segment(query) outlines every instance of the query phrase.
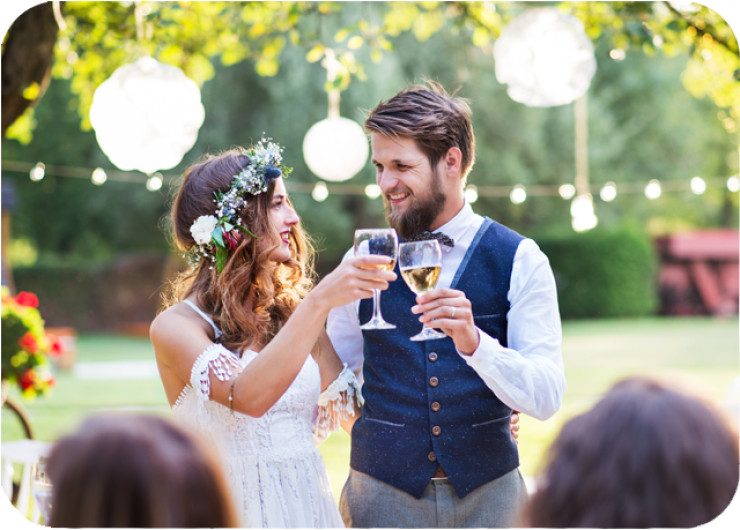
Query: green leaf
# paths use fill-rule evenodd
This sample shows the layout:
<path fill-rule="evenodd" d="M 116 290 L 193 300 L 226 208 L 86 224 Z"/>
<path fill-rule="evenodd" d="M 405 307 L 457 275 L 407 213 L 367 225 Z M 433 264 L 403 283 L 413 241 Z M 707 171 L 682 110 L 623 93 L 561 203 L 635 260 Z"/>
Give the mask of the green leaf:
<path fill-rule="evenodd" d="M 217 246 L 216 249 L 216 259 L 217 271 L 220 275 L 224 267 L 228 256 L 228 252 L 226 248 Z"/>
<path fill-rule="evenodd" d="M 250 231 L 246 228 L 240 225 L 235 225 L 235 228 L 239 230 L 244 233 L 248 234 L 249 235 L 255 239 L 259 239 L 259 237 L 255 235 Z"/>
<path fill-rule="evenodd" d="M 218 250 L 219 246 L 225 248 L 225 245 L 223 241 L 223 234 L 220 227 L 218 227 L 211 233 L 213 240 L 214 238 L 217 244 L 217 248 Z"/>
<path fill-rule="evenodd" d="M 226 221 L 223 225 L 223 228 L 228 232 L 232 231 L 234 229 L 234 225 L 231 224 L 227 222 Z"/>

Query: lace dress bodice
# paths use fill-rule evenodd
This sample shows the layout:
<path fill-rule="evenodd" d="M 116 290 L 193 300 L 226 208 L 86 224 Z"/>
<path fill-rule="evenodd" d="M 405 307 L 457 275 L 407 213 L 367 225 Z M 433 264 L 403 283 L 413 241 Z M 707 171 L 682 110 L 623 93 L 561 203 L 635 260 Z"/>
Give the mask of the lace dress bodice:
<path fill-rule="evenodd" d="M 172 409 L 174 419 L 195 428 L 206 436 L 220 455 L 233 498 L 246 526 L 252 527 L 309 528 L 342 527 L 343 523 L 335 505 L 326 469 L 316 445 L 338 427 L 337 415 L 351 413 L 355 394 L 361 400 L 353 373 L 346 369 L 322 394 L 319 367 L 310 354 L 298 375 L 285 393 L 262 417 L 256 418 L 234 411 L 209 399 L 210 391 L 209 370 L 223 381 L 230 379 L 234 372 L 241 372 L 259 354 L 248 349 L 241 358 L 217 343 L 204 351 L 193 366 L 190 384 L 185 386 Z"/>

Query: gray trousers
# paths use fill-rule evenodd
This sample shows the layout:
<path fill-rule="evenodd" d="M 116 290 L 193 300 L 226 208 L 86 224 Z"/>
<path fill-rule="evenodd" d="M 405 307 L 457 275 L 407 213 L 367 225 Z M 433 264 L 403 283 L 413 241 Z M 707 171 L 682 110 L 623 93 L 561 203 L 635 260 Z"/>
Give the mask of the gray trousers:
<path fill-rule="evenodd" d="M 432 479 L 419 500 L 405 492 L 363 473 L 351 469 L 349 477 L 342 491 L 340 499 L 340 512 L 346 526 L 356 528 L 507 528 L 516 523 L 516 519 L 527 498 L 526 488 L 518 468 L 505 475 L 478 488 L 460 500 L 448 479 Z"/>

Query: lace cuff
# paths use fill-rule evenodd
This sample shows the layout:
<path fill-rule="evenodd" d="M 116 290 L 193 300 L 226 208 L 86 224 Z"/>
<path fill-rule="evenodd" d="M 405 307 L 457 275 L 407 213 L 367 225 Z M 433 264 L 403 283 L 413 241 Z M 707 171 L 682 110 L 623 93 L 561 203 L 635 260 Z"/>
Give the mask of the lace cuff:
<path fill-rule="evenodd" d="M 346 362 L 342 371 L 336 379 L 319 395 L 317 417 L 312 427 L 314 442 L 317 446 L 326 439 L 330 433 L 338 429 L 340 425 L 340 419 L 355 415 L 354 407 L 355 403 L 361 408 L 364 402 L 359 385 L 353 372 L 347 368 Z"/>
<path fill-rule="evenodd" d="M 194 363 L 191 373 L 190 383 L 197 395 L 200 401 L 206 401 L 210 400 L 210 386 L 209 370 L 213 372 L 220 381 L 226 381 L 230 380 L 233 374 L 231 366 L 238 368 L 240 365 L 236 357 L 228 350 L 219 344 L 213 344 L 201 353 Z"/>

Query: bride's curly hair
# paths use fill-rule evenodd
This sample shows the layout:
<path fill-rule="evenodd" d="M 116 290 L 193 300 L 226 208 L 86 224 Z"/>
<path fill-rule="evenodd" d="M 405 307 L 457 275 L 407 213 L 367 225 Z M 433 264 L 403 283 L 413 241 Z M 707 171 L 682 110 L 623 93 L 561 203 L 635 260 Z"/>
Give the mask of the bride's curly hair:
<path fill-rule="evenodd" d="M 232 351 L 240 353 L 246 348 L 265 345 L 275 336 L 313 285 L 313 272 L 314 247 L 299 223 L 292 228 L 290 234 L 291 257 L 283 262 L 275 262 L 270 258 L 282 243 L 278 230 L 273 224 L 270 210 L 276 183 L 272 180 L 266 192 L 250 197 L 241 213 L 242 224 L 259 239 L 244 234 L 236 249 L 231 250 L 222 272 L 218 275 L 214 262 L 204 258 L 190 270 L 183 272 L 173 283 L 173 290 L 168 305 L 179 302 L 193 294 L 199 307 L 212 316 L 215 324 L 224 332 L 220 342 Z M 234 177 L 249 165 L 250 159 L 242 149 L 232 149 L 217 155 L 208 155 L 187 169 L 172 208 L 172 219 L 175 242 L 181 251 L 189 251 L 195 244 L 190 228 L 197 217 L 213 215 L 216 208 L 213 198 L 216 190 L 226 193 L 234 181 Z"/>

